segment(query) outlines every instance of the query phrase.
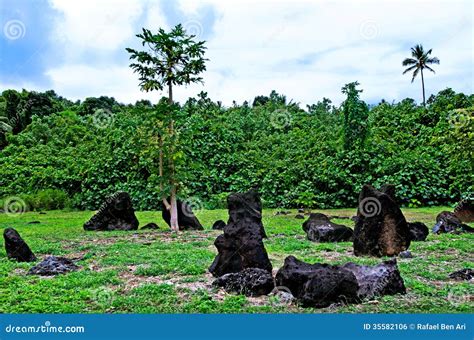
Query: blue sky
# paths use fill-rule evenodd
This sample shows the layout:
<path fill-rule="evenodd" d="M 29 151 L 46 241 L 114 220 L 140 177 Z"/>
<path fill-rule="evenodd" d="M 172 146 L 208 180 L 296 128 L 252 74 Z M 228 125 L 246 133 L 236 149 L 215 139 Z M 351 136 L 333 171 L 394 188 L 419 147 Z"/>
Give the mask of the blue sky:
<path fill-rule="evenodd" d="M 267 94 L 273 89 L 302 104 L 314 103 L 325 96 L 338 103 L 343 99 L 340 89 L 346 83 L 357 80 L 364 91 L 362 97 L 371 104 L 383 99 L 390 101 L 410 97 L 420 101 L 421 89 L 419 78 L 412 85 L 410 75 L 402 75 L 401 61 L 408 56 L 410 47 L 418 43 L 433 49 L 433 54 L 441 60 L 441 65 L 435 65 L 436 73 L 425 75 L 427 95 L 448 87 L 467 93 L 473 93 L 474 81 L 473 68 L 473 2 L 468 0 L 435 1 L 415 0 L 378 1 L 372 0 L 351 1 L 257 0 L 252 1 L 140 0 L 0 0 L 0 91 L 8 88 L 38 90 L 54 89 L 58 94 L 73 99 L 104 95 L 113 96 L 124 103 L 146 98 L 156 101 L 161 94 L 139 92 L 137 76 L 131 72 L 125 47 L 139 45 L 134 35 L 143 27 L 154 29 L 160 27 L 169 28 L 181 22 L 188 31 L 207 41 L 208 69 L 204 75 L 205 85 L 195 85 L 176 90 L 177 98 L 181 101 L 204 90 L 214 99 L 229 105 L 234 101 L 252 100 L 256 95 Z"/>

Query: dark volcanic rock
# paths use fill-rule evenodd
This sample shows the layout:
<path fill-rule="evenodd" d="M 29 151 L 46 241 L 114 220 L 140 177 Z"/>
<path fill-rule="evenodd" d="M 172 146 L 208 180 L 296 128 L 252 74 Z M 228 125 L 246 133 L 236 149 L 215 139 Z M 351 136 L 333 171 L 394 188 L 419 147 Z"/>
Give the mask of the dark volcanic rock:
<path fill-rule="evenodd" d="M 139 222 L 135 215 L 131 200 L 129 194 L 125 192 L 118 192 L 107 198 L 98 211 L 91 219 L 84 224 L 84 229 L 90 231 L 101 231 L 124 230 L 137 230 L 138 228 Z"/>
<path fill-rule="evenodd" d="M 290 256 L 285 259 L 284 265 L 277 273 L 275 278 L 276 286 L 288 288 L 294 297 L 305 306 L 320 307 L 326 307 L 333 303 L 340 302 L 355 302 L 358 298 L 357 292 L 359 288 L 355 275 L 348 270 L 339 267 L 326 264 L 309 264 L 299 260 L 292 256 Z"/>
<path fill-rule="evenodd" d="M 361 298 L 370 298 L 383 295 L 405 294 L 406 290 L 395 259 L 391 259 L 374 266 L 368 266 L 358 265 L 350 262 L 342 266 L 342 268 L 349 270 L 356 276 L 359 286 L 358 296 Z"/>
<path fill-rule="evenodd" d="M 286 215 L 288 215 L 292 212 L 290 211 L 277 211 L 275 214 L 275 216 Z"/>
<path fill-rule="evenodd" d="M 474 232 L 474 228 L 462 223 L 460 219 L 453 213 L 446 211 L 442 211 L 436 218 L 436 223 L 432 230 L 435 234 L 448 233 L 453 233 L 470 232 L 470 233 Z"/>
<path fill-rule="evenodd" d="M 474 222 L 474 201 L 471 199 L 465 199 L 458 203 L 454 210 L 454 214 L 463 222 Z"/>
<path fill-rule="evenodd" d="M 353 236 L 353 230 L 343 225 L 332 223 L 326 215 L 319 213 L 312 213 L 309 218 L 303 224 L 303 229 L 307 234 L 307 238 L 312 241 L 321 242 L 340 242 L 351 241 Z"/>
<path fill-rule="evenodd" d="M 42 222 L 38 221 L 31 221 L 26 224 L 39 224 Z"/>
<path fill-rule="evenodd" d="M 359 202 L 357 214 L 357 218 L 354 231 L 354 252 L 356 256 L 364 255 L 379 256 L 391 256 L 396 255 L 405 250 L 410 246 L 411 236 L 406 220 L 397 204 L 393 199 L 394 194 L 389 187 L 385 189 L 387 193 L 377 190 L 369 185 L 364 185 L 359 196 Z"/>
<path fill-rule="evenodd" d="M 79 269 L 79 267 L 72 261 L 68 259 L 63 257 L 49 256 L 44 259 L 44 260 L 33 267 L 28 271 L 28 275 L 35 275 L 50 276 L 55 275 L 62 274 Z"/>
<path fill-rule="evenodd" d="M 474 270 L 472 269 L 467 269 L 464 269 L 456 271 L 450 274 L 449 273 L 449 278 L 456 280 L 472 280 L 474 277 Z"/>
<path fill-rule="evenodd" d="M 228 273 L 238 272 L 248 268 L 260 268 L 271 272 L 272 267 L 270 262 L 262 240 L 266 235 L 262 222 L 262 209 L 259 196 L 256 191 L 252 190 L 244 194 L 236 193 L 229 195 L 227 200 L 229 212 L 229 219 L 223 233 L 217 237 L 214 243 L 218 251 L 218 254 L 211 265 L 209 270 L 214 276 L 218 277 Z"/>
<path fill-rule="evenodd" d="M 299 219 L 304 219 L 305 218 L 304 214 L 298 214 L 294 216 L 296 217 L 294 218 Z"/>
<path fill-rule="evenodd" d="M 428 228 L 424 223 L 420 222 L 408 222 L 408 226 L 410 233 L 412 242 L 413 241 L 425 241 L 429 233 L 429 229 Z"/>
<path fill-rule="evenodd" d="M 159 229 L 159 226 L 155 223 L 151 222 L 153 223 L 149 223 L 140 228 L 142 230 L 154 230 Z"/>
<path fill-rule="evenodd" d="M 387 261 L 375 266 L 362 266 L 352 263 L 348 263 L 342 266 L 335 266 L 327 264 L 308 264 L 298 260 L 291 255 L 285 259 L 284 265 L 278 272 L 275 279 L 277 287 L 286 287 L 304 306 L 325 307 L 336 302 L 354 303 L 366 298 L 370 298 L 380 295 L 405 293 L 405 287 L 397 267 L 396 260 Z"/>
<path fill-rule="evenodd" d="M 182 200 L 177 200 L 177 206 L 178 220 L 179 230 L 203 230 L 203 227 L 197 218 L 193 213 L 191 205 L 186 202 L 180 201 Z M 171 217 L 170 212 L 165 206 L 162 201 L 162 217 L 165 222 L 170 226 L 170 219 Z M 168 198 L 168 202 L 170 202 L 170 198 Z"/>
<path fill-rule="evenodd" d="M 224 288 L 227 292 L 231 292 L 248 296 L 257 296 L 269 294 L 274 288 L 274 281 L 271 273 L 266 270 L 258 268 L 248 268 L 236 273 L 228 273 L 218 278 L 214 281 L 213 285 Z"/>
<path fill-rule="evenodd" d="M 400 252 L 398 256 L 401 258 L 407 259 L 412 258 L 413 258 L 413 257 L 412 253 L 408 250 Z"/>
<path fill-rule="evenodd" d="M 5 248 L 8 259 L 14 259 L 20 262 L 32 262 L 37 260 L 35 256 L 29 247 L 16 230 L 12 228 L 6 228 L 3 233 L 3 235 L 5 242 Z"/>
<path fill-rule="evenodd" d="M 212 227 L 213 230 L 223 230 L 225 228 L 226 224 L 223 220 L 219 220 L 215 221 Z"/>

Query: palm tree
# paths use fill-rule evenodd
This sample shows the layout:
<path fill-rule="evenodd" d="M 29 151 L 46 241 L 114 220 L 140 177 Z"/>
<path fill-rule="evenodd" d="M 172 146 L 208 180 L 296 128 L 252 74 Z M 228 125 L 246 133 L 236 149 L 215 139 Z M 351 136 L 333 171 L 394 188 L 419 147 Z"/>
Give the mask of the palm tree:
<path fill-rule="evenodd" d="M 403 66 L 410 66 L 402 73 L 405 74 L 408 72 L 414 71 L 412 77 L 412 83 L 420 71 L 421 75 L 422 84 L 423 100 L 423 104 L 425 107 L 425 91 L 424 84 L 423 69 L 427 69 L 435 73 L 435 71 L 427 65 L 434 64 L 439 64 L 440 62 L 438 58 L 434 57 L 430 59 L 431 49 L 425 52 L 421 44 L 417 44 L 416 46 L 411 48 L 412 58 L 406 58 L 402 63 Z"/>

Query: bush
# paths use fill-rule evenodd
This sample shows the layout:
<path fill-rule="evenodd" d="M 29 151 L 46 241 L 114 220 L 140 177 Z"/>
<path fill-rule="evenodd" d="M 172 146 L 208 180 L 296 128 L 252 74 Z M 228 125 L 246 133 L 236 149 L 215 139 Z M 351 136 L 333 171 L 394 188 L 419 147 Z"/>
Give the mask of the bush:
<path fill-rule="evenodd" d="M 29 194 L 21 194 L 17 196 L 7 196 L 1 199 L 0 200 L 0 206 L 3 210 L 7 208 L 5 206 L 12 202 L 16 202 L 16 204 L 22 205 L 21 210 L 24 211 L 58 210 L 64 209 L 68 209 L 71 207 L 70 200 L 68 196 L 64 191 L 56 189 L 47 189 L 45 190 L 41 190 L 35 193 Z"/>

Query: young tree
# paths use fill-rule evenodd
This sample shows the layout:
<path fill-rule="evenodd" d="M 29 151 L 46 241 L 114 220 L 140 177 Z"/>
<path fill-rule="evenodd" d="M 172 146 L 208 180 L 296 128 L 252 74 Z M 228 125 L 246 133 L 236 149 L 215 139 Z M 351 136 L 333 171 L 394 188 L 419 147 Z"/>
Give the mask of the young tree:
<path fill-rule="evenodd" d="M 359 93 L 363 91 L 355 88 L 360 84 L 356 81 L 345 85 L 342 89 L 342 93 L 347 95 L 346 99 L 342 104 L 342 111 L 344 119 L 344 148 L 347 150 L 358 148 L 363 146 L 367 135 L 368 106 L 364 101 L 360 99 Z"/>
<path fill-rule="evenodd" d="M 412 84 L 418 73 L 421 73 L 422 86 L 423 102 L 424 107 L 425 105 L 425 89 L 424 84 L 423 69 L 427 69 L 435 73 L 435 71 L 427 65 L 434 64 L 439 64 L 440 62 L 438 58 L 434 57 L 430 59 L 430 54 L 432 53 L 432 49 L 425 52 L 421 44 L 417 44 L 417 45 L 411 48 L 411 53 L 413 58 L 407 58 L 403 60 L 402 65 L 405 66 L 411 66 L 404 70 L 403 74 L 413 71 L 411 83 L 412 81 Z"/>
<path fill-rule="evenodd" d="M 168 92 L 168 103 L 170 109 L 168 131 L 170 140 L 174 140 L 175 131 L 172 108 L 173 104 L 173 86 L 202 82 L 202 78 L 198 75 L 206 70 L 204 54 L 206 49 L 204 41 L 194 41 L 195 36 L 187 34 L 180 23 L 169 32 L 160 28 L 156 34 L 147 29 L 143 28 L 141 34 L 135 35 L 142 40 L 142 46 L 147 47 L 147 51 L 138 51 L 131 48 L 126 49 L 130 54 L 130 59 L 135 60 L 130 66 L 135 72 L 139 74 L 140 86 L 143 91 L 162 90 L 166 88 Z M 175 166 L 173 158 L 173 144 L 168 151 L 168 172 L 167 177 L 169 190 L 170 202 L 167 201 L 167 195 L 163 191 L 163 181 L 160 182 L 163 202 L 166 208 L 170 210 L 170 224 L 172 230 L 179 230 L 177 214 L 177 184 L 175 178 Z M 164 160 L 163 151 L 163 139 L 160 135 L 159 177 L 163 180 Z"/>

